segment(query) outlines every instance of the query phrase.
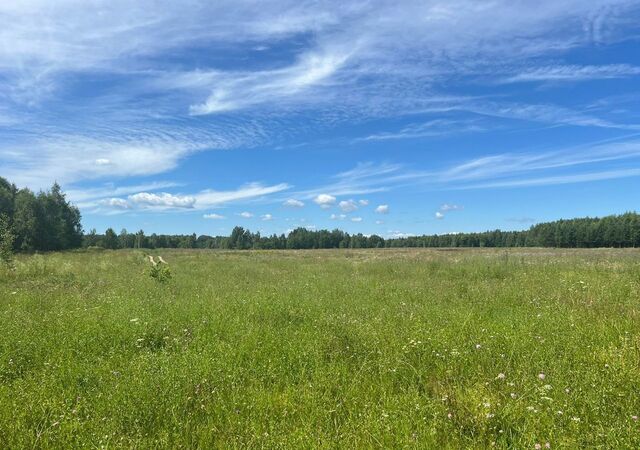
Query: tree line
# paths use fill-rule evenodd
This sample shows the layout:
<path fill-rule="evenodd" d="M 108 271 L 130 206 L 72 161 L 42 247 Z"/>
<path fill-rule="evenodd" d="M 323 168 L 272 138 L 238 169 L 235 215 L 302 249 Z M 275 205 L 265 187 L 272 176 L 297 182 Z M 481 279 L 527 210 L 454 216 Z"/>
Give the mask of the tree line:
<path fill-rule="evenodd" d="M 338 229 L 331 231 L 326 230 L 312 231 L 305 228 L 298 228 L 286 234 L 263 236 L 259 232 L 254 233 L 236 225 L 229 236 L 187 235 L 170 235 L 156 234 L 146 235 L 142 229 L 135 233 L 131 233 L 124 229 L 118 234 L 111 227 L 103 234 L 97 234 L 96 230 L 91 230 L 84 238 L 84 247 L 100 247 L 109 249 L 128 248 L 190 248 L 213 249 L 310 249 L 333 248 L 384 248 L 385 240 L 378 235 L 366 236 L 360 233 L 351 235 Z"/>
<path fill-rule="evenodd" d="M 100 246 L 106 248 L 192 248 L 215 249 L 317 249 L 362 248 L 435 247 L 559 247 L 563 248 L 630 247 L 640 247 L 640 215 L 631 212 L 620 215 L 614 215 L 601 218 L 582 218 L 542 223 L 533 226 L 527 231 L 506 231 L 496 230 L 484 232 L 413 236 L 387 239 L 377 235 L 350 234 L 340 230 L 311 230 L 304 228 L 298 228 L 286 234 L 274 234 L 266 236 L 252 232 L 239 226 L 235 227 L 229 236 L 187 235 L 152 235 L 146 236 L 142 230 L 132 234 L 123 229 L 118 235 L 111 228 L 103 235 L 96 234 L 94 230 L 85 237 L 85 246 Z"/>
<path fill-rule="evenodd" d="M 386 247 L 540 247 L 585 248 L 612 247 L 617 248 L 640 247 L 640 214 L 629 212 L 621 215 L 613 215 L 600 218 L 580 218 L 542 223 L 534 225 L 528 230 L 522 231 L 504 231 L 498 230 L 476 233 L 459 233 L 455 234 L 415 236 L 398 239 L 390 239 L 385 241 Z"/>
<path fill-rule="evenodd" d="M 2 245 L 11 248 L 14 252 L 51 251 L 71 249 L 80 247 L 83 242 L 83 233 L 79 209 L 67 201 L 59 185 L 55 182 L 50 190 L 36 193 L 26 188 L 20 189 L 0 176 L 0 227 L 1 233 L 0 240 Z"/>
<path fill-rule="evenodd" d="M 581 218 L 536 224 L 524 231 L 505 231 L 497 230 L 475 233 L 412 236 L 386 239 L 377 235 L 350 234 L 340 230 L 313 230 L 298 228 L 286 234 L 261 235 L 238 226 L 234 228 L 229 236 L 145 234 L 143 230 L 131 233 L 124 229 L 119 234 L 109 227 L 104 234 L 98 234 L 95 229 L 83 235 L 80 211 L 68 201 L 57 182 L 49 190 L 35 193 L 28 189 L 19 189 L 0 176 L 0 250 L 22 252 L 63 250 L 84 247 L 100 247 L 109 249 L 130 248 L 191 248 L 214 249 L 304 249 L 413 247 L 563 247 L 567 248 L 624 247 L 640 247 L 640 215 L 634 212 L 597 218 Z"/>

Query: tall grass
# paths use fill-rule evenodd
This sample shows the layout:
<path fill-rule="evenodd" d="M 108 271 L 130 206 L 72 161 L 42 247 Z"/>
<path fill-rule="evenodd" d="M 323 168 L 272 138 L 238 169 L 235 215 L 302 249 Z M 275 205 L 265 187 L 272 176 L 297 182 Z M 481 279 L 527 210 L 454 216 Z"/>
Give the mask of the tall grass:
<path fill-rule="evenodd" d="M 72 447 L 137 448 L 287 447 L 534 448 L 536 444 L 553 448 L 640 448 L 640 396 L 636 395 L 640 376 L 640 255 L 634 250 L 509 250 L 434 251 L 404 250 L 242 252 L 164 251 L 163 256 L 171 263 L 172 279 L 160 284 L 147 275 L 149 262 L 142 251 L 56 253 L 15 258 L 15 269 L 0 272 L 0 448 L 68 448 Z"/>

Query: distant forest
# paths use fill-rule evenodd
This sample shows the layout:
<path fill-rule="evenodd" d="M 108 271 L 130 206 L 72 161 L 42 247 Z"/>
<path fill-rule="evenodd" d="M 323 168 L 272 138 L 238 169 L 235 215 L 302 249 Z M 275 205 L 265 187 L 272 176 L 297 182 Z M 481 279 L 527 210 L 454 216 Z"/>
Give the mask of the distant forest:
<path fill-rule="evenodd" d="M 423 247 L 560 247 L 564 248 L 629 247 L 640 247 L 640 215 L 634 212 L 597 218 L 581 218 L 536 224 L 526 231 L 504 231 L 498 230 L 475 233 L 466 233 L 414 236 L 390 239 L 385 239 L 377 235 L 350 234 L 337 229 L 312 231 L 305 228 L 298 228 L 286 234 L 264 236 L 236 226 L 230 236 L 184 235 L 147 235 L 141 230 L 133 234 L 124 229 L 118 234 L 110 227 L 104 234 L 98 234 L 95 229 L 83 235 L 79 210 L 68 202 L 59 185 L 55 183 L 49 191 L 42 191 L 36 194 L 27 189 L 18 189 L 0 176 L 0 228 L 12 235 L 14 251 L 46 251 L 71 249 L 83 247 L 100 247 L 109 249 L 128 248 L 191 248 L 214 249 L 315 249 L 348 248 Z"/>
<path fill-rule="evenodd" d="M 640 215 L 635 213 L 628 213 L 600 218 L 588 218 L 565 220 L 538 224 L 525 231 L 502 231 L 498 230 L 476 233 L 460 233 L 454 234 L 413 236 L 394 239 L 385 239 L 376 235 L 350 234 L 337 229 L 312 231 L 305 228 L 298 228 L 286 234 L 263 236 L 240 227 L 235 227 L 230 236 L 184 235 L 145 235 L 143 231 L 132 234 L 124 230 L 118 235 L 111 228 L 103 235 L 96 234 L 95 230 L 85 236 L 84 245 L 111 248 L 188 248 L 223 249 L 320 249 L 343 248 L 428 247 L 561 247 L 565 248 L 628 247 L 640 247 Z"/>

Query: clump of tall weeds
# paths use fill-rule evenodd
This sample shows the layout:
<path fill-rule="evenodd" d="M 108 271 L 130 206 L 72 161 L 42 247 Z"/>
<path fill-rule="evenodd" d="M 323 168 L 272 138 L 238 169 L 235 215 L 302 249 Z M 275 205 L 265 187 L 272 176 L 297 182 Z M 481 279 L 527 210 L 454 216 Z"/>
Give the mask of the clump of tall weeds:
<path fill-rule="evenodd" d="M 172 276 L 171 271 L 168 264 L 161 256 L 158 256 L 158 261 L 154 260 L 153 256 L 149 255 L 148 258 L 151 265 L 148 272 L 149 276 L 158 282 L 163 284 L 169 282 Z"/>

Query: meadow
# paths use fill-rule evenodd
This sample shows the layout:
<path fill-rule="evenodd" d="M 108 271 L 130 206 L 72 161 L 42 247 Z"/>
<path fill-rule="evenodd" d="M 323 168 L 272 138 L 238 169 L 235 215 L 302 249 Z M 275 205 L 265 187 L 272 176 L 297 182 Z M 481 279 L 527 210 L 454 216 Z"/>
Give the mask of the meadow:
<path fill-rule="evenodd" d="M 153 250 L 170 264 L 171 279 L 163 283 L 149 276 L 148 252 L 141 250 L 67 252 L 17 256 L 14 270 L 0 269 L 0 448 L 513 448 L 640 448 L 640 250 L 477 249 L 473 250 L 371 250 L 251 251 Z"/>

